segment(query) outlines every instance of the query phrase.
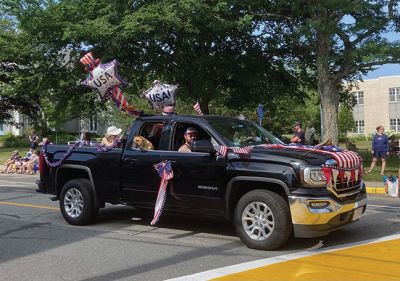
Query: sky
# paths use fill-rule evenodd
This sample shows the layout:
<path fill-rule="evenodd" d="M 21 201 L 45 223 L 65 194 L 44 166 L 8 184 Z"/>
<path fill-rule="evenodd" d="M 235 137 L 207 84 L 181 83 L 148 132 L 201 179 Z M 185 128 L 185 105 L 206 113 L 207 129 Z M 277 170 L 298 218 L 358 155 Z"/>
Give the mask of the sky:
<path fill-rule="evenodd" d="M 378 66 L 375 70 L 370 72 L 366 75 L 363 76 L 363 79 L 373 79 L 386 76 L 400 76 L 400 64 L 385 64 L 387 65 Z M 385 37 L 390 41 L 392 42 L 397 41 L 400 39 L 400 33 L 398 32 L 388 32 L 383 36 Z"/>
<path fill-rule="evenodd" d="M 370 72 L 366 75 L 362 76 L 364 80 L 369 79 L 373 79 L 386 76 L 400 76 L 400 64 L 385 64 L 387 65 L 378 66 L 376 70 Z"/>

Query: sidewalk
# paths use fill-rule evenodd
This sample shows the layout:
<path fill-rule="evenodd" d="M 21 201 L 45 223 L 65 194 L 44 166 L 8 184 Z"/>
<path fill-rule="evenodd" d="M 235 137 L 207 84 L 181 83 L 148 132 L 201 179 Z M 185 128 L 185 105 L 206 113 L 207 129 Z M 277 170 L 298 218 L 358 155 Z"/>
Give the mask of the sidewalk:
<path fill-rule="evenodd" d="M 365 181 L 367 193 L 370 194 L 386 194 L 385 191 L 385 187 L 383 183 L 384 182 L 379 182 Z"/>

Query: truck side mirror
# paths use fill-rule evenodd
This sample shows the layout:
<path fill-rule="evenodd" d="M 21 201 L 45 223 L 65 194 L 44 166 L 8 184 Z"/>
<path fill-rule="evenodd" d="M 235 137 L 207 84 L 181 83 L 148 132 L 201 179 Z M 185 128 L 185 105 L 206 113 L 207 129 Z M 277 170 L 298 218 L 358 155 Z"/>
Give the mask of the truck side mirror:
<path fill-rule="evenodd" d="M 210 140 L 194 140 L 192 146 L 192 152 L 200 152 L 214 154 L 216 153 L 216 151 L 213 146 Z"/>

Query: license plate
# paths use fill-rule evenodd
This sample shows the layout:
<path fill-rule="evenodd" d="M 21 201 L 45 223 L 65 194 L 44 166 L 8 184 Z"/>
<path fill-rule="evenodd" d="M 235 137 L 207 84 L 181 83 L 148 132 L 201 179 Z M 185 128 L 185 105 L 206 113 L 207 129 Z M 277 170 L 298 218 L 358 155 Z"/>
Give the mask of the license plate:
<path fill-rule="evenodd" d="M 352 221 L 353 219 L 353 221 L 356 220 L 360 219 L 362 215 L 363 211 L 363 207 L 359 208 L 358 208 L 354 210 Z"/>

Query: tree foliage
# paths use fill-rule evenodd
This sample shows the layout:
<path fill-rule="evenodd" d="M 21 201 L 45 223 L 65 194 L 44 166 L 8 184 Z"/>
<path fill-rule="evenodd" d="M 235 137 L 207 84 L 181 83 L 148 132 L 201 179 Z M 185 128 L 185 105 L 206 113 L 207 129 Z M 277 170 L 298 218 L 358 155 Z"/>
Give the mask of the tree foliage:
<path fill-rule="evenodd" d="M 180 112 L 199 99 L 204 113 L 243 112 L 254 115 L 257 104 L 261 102 L 269 111 L 270 123 L 279 122 L 290 124 L 295 113 L 293 109 L 299 104 L 304 104 L 306 89 L 318 90 L 323 116 L 325 136 L 332 137 L 336 143 L 338 132 L 338 106 L 340 101 L 346 99 L 348 89 L 342 89 L 343 81 L 353 81 L 372 69 L 376 65 L 399 62 L 400 55 L 399 42 L 389 42 L 384 36 L 387 32 L 399 30 L 399 2 L 392 0 L 358 0 L 312 1 L 296 0 L 260 1 L 216 0 L 212 1 L 194 0 L 135 1 L 131 0 L 72 0 L 54 1 L 32 0 L 4 0 L 0 6 L 2 23 L 0 33 L 0 62 L 14 62 L 27 68 L 13 72 L 2 84 L 1 90 L 3 109 L 17 108 L 18 100 L 33 108 L 31 115 L 41 116 L 44 126 L 56 127 L 68 119 L 93 115 L 101 109 L 105 110 L 106 106 L 100 104 L 95 93 L 84 88 L 78 83 L 86 76 L 78 59 L 90 49 L 103 63 L 115 58 L 121 63 L 120 72 L 131 83 L 124 91 L 129 101 L 144 106 L 138 95 L 156 79 L 179 85 Z"/>
<path fill-rule="evenodd" d="M 400 25 L 399 2 L 392 0 L 360 0 L 349 1 L 345 0 L 325 1 L 317 0 L 313 1 L 293 0 L 291 1 L 276 1 L 272 9 L 260 9 L 260 26 L 263 30 L 263 35 L 266 36 L 274 34 L 281 37 L 291 59 L 295 61 L 301 61 L 300 67 L 315 73 L 320 97 L 324 123 L 323 127 L 325 136 L 331 137 L 336 144 L 338 140 L 338 108 L 342 93 L 346 96 L 347 89 L 343 89 L 342 85 L 345 80 L 350 82 L 361 78 L 361 74 L 365 74 L 376 66 L 388 63 L 400 63 L 400 41 L 391 42 L 384 37 L 387 32 L 398 32 Z M 271 17 L 278 23 L 271 26 Z"/>
<path fill-rule="evenodd" d="M 182 103 L 192 104 L 199 99 L 204 113 L 219 111 L 209 109 L 210 103 L 215 108 L 228 108 L 245 111 L 247 107 L 255 107 L 260 102 L 270 103 L 274 98 L 289 95 L 302 96 L 295 70 L 286 66 L 277 49 L 266 45 L 255 32 L 255 17 L 249 10 L 249 4 L 238 1 L 197 1 L 193 0 L 145 1 L 68 0 L 60 1 L 20 1 L 5 1 L 6 12 L 16 18 L 14 33 L 18 29 L 21 42 L 25 42 L 28 51 L 24 55 L 24 65 L 30 68 L 26 75 L 20 75 L 18 82 L 13 84 L 7 95 L 25 93 L 29 96 L 28 100 L 39 105 L 46 124 L 53 122 L 52 127 L 69 119 L 94 112 L 100 105 L 96 99 L 96 94 L 81 87 L 78 81 L 84 78 L 83 68 L 78 62 L 81 55 L 90 50 L 105 63 L 115 57 L 121 64 L 121 72 L 130 82 L 130 86 L 124 90 L 129 100 L 137 101 L 136 97 L 156 79 L 180 85 L 178 96 Z M 20 64 L 19 58 L 14 59 Z"/>

